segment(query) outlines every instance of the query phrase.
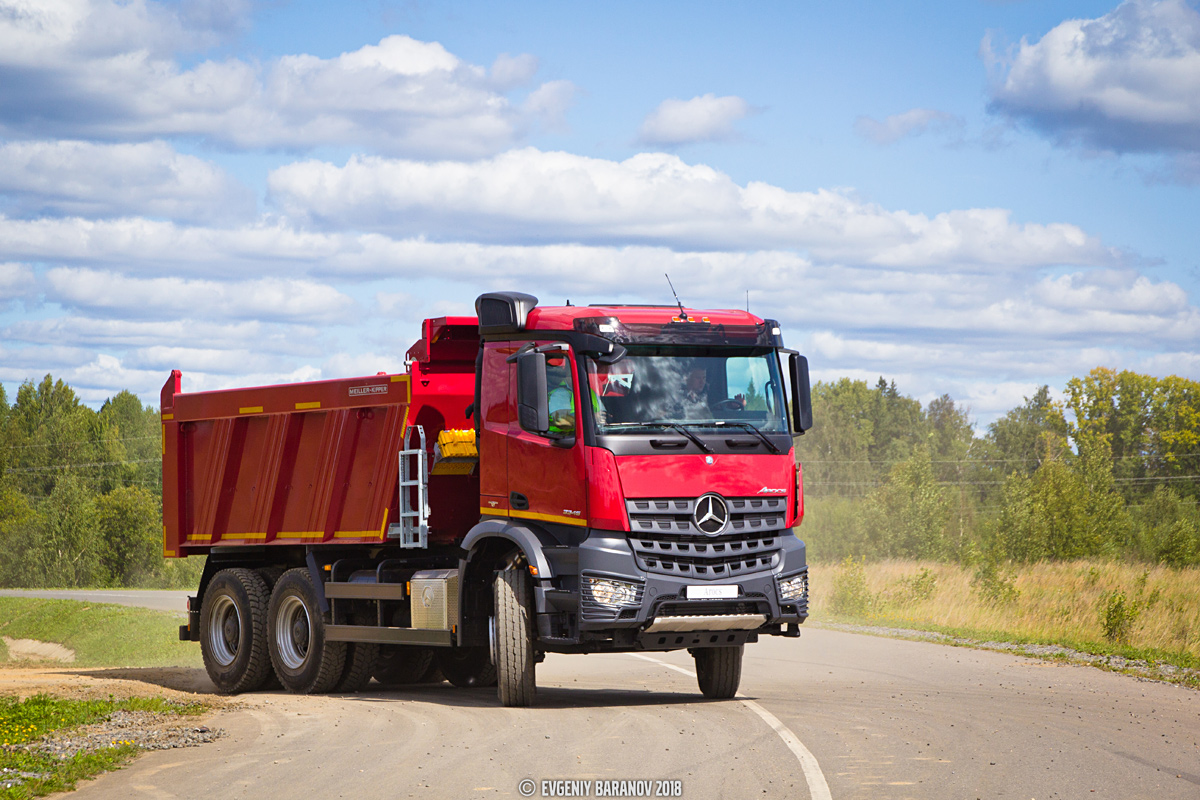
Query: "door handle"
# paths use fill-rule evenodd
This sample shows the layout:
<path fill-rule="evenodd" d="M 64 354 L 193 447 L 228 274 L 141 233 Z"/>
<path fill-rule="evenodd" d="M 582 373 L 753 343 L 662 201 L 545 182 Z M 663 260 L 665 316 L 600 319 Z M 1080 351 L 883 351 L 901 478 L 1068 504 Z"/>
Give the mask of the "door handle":
<path fill-rule="evenodd" d="M 529 502 L 526 496 L 517 492 L 511 492 L 509 498 L 511 508 L 515 510 L 527 510 L 529 507 Z"/>

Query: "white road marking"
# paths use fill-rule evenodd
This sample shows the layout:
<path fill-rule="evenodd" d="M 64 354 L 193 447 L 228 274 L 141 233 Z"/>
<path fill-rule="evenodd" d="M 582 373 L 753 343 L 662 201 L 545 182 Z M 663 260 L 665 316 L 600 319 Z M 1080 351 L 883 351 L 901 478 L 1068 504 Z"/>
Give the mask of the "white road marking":
<path fill-rule="evenodd" d="M 795 734 L 774 715 L 755 701 L 745 697 L 739 693 L 738 698 L 744 705 L 759 716 L 774 730 L 797 759 L 803 772 L 812 800 L 831 800 L 831 794 L 822 771 L 816 759 Z M 633 657 L 660 665 L 696 679 L 696 674 L 692 671 L 655 658 L 639 654 L 629 653 Z"/>

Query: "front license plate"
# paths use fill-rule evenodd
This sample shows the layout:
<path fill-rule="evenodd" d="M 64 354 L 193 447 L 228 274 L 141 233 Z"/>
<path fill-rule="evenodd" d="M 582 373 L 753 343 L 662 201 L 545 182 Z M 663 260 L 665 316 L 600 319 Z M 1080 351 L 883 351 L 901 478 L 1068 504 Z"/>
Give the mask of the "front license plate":
<path fill-rule="evenodd" d="M 686 597 L 689 599 L 732 599 L 738 597 L 739 593 L 739 587 L 735 585 L 690 585 L 686 587 Z"/>

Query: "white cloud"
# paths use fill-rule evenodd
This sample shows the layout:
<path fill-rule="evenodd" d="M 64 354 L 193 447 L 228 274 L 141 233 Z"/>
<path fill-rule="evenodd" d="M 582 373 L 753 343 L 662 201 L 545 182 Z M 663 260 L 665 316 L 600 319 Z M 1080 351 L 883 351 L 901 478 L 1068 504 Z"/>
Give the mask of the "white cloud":
<path fill-rule="evenodd" d="M 882 122 L 867 116 L 859 116 L 855 123 L 855 130 L 863 137 L 877 144 L 890 144 L 902 138 L 919 135 L 929 130 L 944 131 L 962 127 L 963 123 L 962 119 L 953 114 L 932 109 L 915 108 L 908 111 L 889 116 Z"/>
<path fill-rule="evenodd" d="M 756 181 L 740 186 L 726 175 L 705 165 L 690 165 L 670 154 L 644 153 L 620 162 L 526 148 L 475 162 L 424 162 L 355 156 L 342 167 L 319 161 L 296 162 L 273 171 L 268 179 L 272 198 L 294 218 L 342 230 L 369 229 L 395 234 L 492 240 L 659 244 L 678 249 L 799 248 L 819 259 L 896 267 L 955 264 L 1014 269 L 1051 264 L 1115 263 L 1119 256 L 1073 224 L 1015 224 L 1005 209 L 961 209 L 932 216 L 889 210 L 836 191 L 794 192 Z"/>
<path fill-rule="evenodd" d="M 13 300 L 26 297 L 35 284 L 34 272 L 27 264 L 0 262 L 0 311 L 8 306 Z"/>
<path fill-rule="evenodd" d="M 404 373 L 404 353 L 389 354 L 367 353 L 351 354 L 343 352 L 329 357 L 321 366 L 322 374 L 331 378 L 338 377 L 371 376 L 380 372 L 397 373 Z"/>
<path fill-rule="evenodd" d="M 246 25 L 247 4 L 238 0 L 191 0 L 171 5 L 143 0 L 108 2 L 104 0 L 5 0 L 0 7 L 0 41 L 3 45 L 2 61 L 10 64 L 33 65 L 57 59 L 63 61 L 80 57 L 98 59 L 136 52 L 146 52 L 158 56 L 180 51 L 198 50 L 213 46 Z"/>
<path fill-rule="evenodd" d="M 509 147 L 537 123 L 560 124 L 574 87 L 560 80 L 535 89 L 525 106 L 514 105 L 502 92 L 531 77 L 536 63 L 523 56 L 498 58 L 491 71 L 462 61 L 435 42 L 421 42 L 400 34 L 326 60 L 308 54 L 288 55 L 262 66 L 235 59 L 203 61 L 185 70 L 175 58 L 175 48 L 211 40 L 211 31 L 157 3 L 61 2 L 48 6 L 20 3 L 0 17 L 0 133 L 22 137 L 132 140 L 194 135 L 233 148 L 307 148 L 323 145 L 354 144 L 383 152 L 422 156 L 478 157 Z M 191 14 L 208 24 L 213 14 Z"/>
<path fill-rule="evenodd" d="M 198 341 L 210 348 L 239 351 L 249 342 L 253 342 L 256 350 L 285 356 L 312 357 L 321 352 L 315 329 L 299 325 L 273 326 L 254 322 L 219 323 L 206 320 L 184 319 L 165 321 L 136 321 L 69 316 L 18 320 L 0 331 L 0 338 L 6 342 L 82 348 L 97 351 L 165 346 L 194 347 Z"/>
<path fill-rule="evenodd" d="M 687 100 L 671 99 L 665 100 L 645 118 L 640 127 L 638 137 L 642 143 L 659 146 L 674 146 L 700 142 L 727 141 L 738 137 L 733 125 L 754 111 L 745 100 L 736 96 L 718 97 L 710 93 Z"/>
<path fill-rule="evenodd" d="M 78 141 L 0 143 L 0 196 L 7 195 L 18 214 L 80 215 L 85 217 L 143 215 L 191 221 L 217 221 L 253 217 L 257 206 L 251 191 L 215 165 L 193 156 L 180 154 L 164 142 L 133 144 L 100 144 Z"/>
<path fill-rule="evenodd" d="M 208 319 L 244 319 L 305 322 L 349 322 L 355 302 L 332 286 L 305 280 L 277 278 L 227 282 L 190 280 L 174 277 L 142 279 L 111 272 L 76 268 L 56 268 L 46 272 L 47 299 L 67 307 L 93 313 L 101 312 L 124 318 L 160 318 L 175 319 L 181 316 Z"/>
<path fill-rule="evenodd" d="M 1184 0 L 1129 0 L 1101 18 L 1065 20 L 1034 44 L 1023 39 L 1005 64 L 992 51 L 990 40 L 985 39 L 980 52 L 993 71 L 992 108 L 1060 139 L 1118 151 L 1200 151 L 1200 13 Z"/>

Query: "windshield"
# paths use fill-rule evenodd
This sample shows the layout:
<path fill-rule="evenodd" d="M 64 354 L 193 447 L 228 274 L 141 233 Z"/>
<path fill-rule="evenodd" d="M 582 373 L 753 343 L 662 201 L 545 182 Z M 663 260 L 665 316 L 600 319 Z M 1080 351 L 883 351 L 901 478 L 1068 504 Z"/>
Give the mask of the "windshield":
<path fill-rule="evenodd" d="M 696 428 L 751 425 L 763 432 L 784 432 L 788 430 L 781 399 L 779 362 L 775 349 L 765 347 L 752 349 L 644 347 L 629 346 L 627 356 L 612 364 L 599 363 L 590 357 L 586 360 L 597 434 L 642 433 L 662 426 L 679 425 Z"/>

